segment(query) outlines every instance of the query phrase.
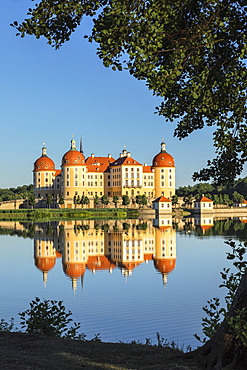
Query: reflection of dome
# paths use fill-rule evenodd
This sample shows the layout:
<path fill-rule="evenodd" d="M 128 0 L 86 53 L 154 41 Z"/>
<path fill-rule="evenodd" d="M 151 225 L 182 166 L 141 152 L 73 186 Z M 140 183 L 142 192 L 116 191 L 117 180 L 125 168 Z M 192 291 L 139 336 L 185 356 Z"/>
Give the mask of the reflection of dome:
<path fill-rule="evenodd" d="M 170 273 L 176 266 L 176 260 L 175 258 L 171 259 L 169 258 L 165 258 L 167 259 L 161 259 L 155 260 L 154 258 L 154 263 L 155 267 L 159 272 L 164 273 Z"/>
<path fill-rule="evenodd" d="M 123 265 L 123 267 L 130 271 L 132 270 L 141 264 L 143 262 L 124 262 Z"/>
<path fill-rule="evenodd" d="M 64 263 L 63 269 L 66 275 L 72 278 L 79 278 L 84 274 L 86 267 L 87 266 L 83 263 L 66 263 L 65 265 Z"/>
<path fill-rule="evenodd" d="M 35 260 L 35 264 L 38 269 L 44 272 L 46 272 L 52 269 L 54 266 L 56 262 L 56 257 L 36 257 Z"/>
<path fill-rule="evenodd" d="M 175 166 L 174 162 L 174 158 L 169 154 L 166 152 L 165 148 L 165 144 L 163 141 L 161 144 L 161 152 L 156 155 L 153 159 L 152 166 L 155 167 L 173 167 Z"/>
<path fill-rule="evenodd" d="M 88 269 L 93 271 L 98 270 L 105 270 L 109 269 L 110 270 L 113 268 L 115 268 L 115 265 L 111 263 L 107 257 L 105 256 L 89 256 L 88 258 L 87 267 Z"/>

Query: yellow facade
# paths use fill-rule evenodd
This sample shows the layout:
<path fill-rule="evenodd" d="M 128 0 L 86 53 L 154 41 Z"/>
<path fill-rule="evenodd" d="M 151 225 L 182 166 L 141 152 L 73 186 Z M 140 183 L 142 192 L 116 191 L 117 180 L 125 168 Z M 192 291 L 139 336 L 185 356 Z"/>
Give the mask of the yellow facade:
<path fill-rule="evenodd" d="M 36 199 L 46 199 L 49 194 L 58 201 L 62 196 L 64 203 L 64 207 L 73 208 L 77 206 L 75 203 L 75 196 L 79 199 L 84 196 L 90 198 L 90 206 L 93 206 L 93 200 L 96 196 L 100 197 L 105 196 L 112 198 L 116 196 L 120 199 L 123 195 L 127 195 L 130 199 L 130 205 L 138 195 L 144 195 L 151 201 L 157 197 L 164 196 L 170 199 L 175 193 L 175 169 L 174 160 L 172 156 L 166 152 L 164 142 L 161 143 L 161 151 L 153 159 L 152 165 L 142 164 L 131 157 L 131 153 L 124 149 L 116 160 L 110 155 L 106 157 L 96 157 L 93 153 L 90 157 L 85 158 L 82 150 L 77 151 L 75 140 L 71 140 L 71 147 L 69 151 L 65 153 L 62 159 L 61 170 L 56 170 L 54 163 L 47 155 L 45 146 L 42 149 L 42 155 L 34 164 L 34 193 Z"/>
<path fill-rule="evenodd" d="M 82 285 L 84 276 L 86 272 L 96 273 L 101 270 L 106 270 L 110 273 L 116 268 L 120 269 L 122 275 L 125 277 L 131 276 L 134 270 L 143 263 L 152 262 L 155 268 L 162 276 L 162 281 L 166 284 L 167 274 L 175 268 L 176 262 L 176 240 L 175 231 L 172 227 L 170 215 L 160 221 L 160 226 L 154 227 L 155 222 L 148 220 L 141 221 L 137 220 L 117 221 L 113 220 L 103 221 L 61 221 L 53 231 L 52 235 L 47 235 L 47 230 L 36 230 L 34 240 L 34 250 L 35 264 L 43 273 L 44 282 L 47 282 L 49 272 L 55 266 L 57 258 L 61 257 L 64 274 L 71 280 L 73 289 L 77 290 L 79 279 Z M 107 224 L 107 232 L 103 230 Z"/>

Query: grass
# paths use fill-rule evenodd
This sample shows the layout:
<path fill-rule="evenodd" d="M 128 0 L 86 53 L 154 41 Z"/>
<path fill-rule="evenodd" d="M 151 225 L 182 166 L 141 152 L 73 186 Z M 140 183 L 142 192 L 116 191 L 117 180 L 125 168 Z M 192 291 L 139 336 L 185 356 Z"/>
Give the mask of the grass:
<path fill-rule="evenodd" d="M 56 220 L 66 220 L 71 219 L 78 220 L 85 219 L 119 219 L 134 218 L 138 217 L 138 211 L 129 209 L 115 208 L 107 208 L 103 209 L 32 209 L 24 210 L 20 209 L 16 210 L 0 210 L 0 221 L 36 221 L 43 220 L 41 221 Z"/>

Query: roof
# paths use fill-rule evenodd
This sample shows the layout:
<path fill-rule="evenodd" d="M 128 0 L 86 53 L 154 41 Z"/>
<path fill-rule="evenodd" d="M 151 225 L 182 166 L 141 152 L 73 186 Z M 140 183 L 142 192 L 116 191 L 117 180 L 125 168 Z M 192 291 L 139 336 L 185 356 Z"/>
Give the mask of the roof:
<path fill-rule="evenodd" d="M 154 263 L 155 267 L 159 272 L 164 273 L 168 273 L 172 271 L 176 266 L 176 258 L 167 258 L 163 259 L 154 259 Z"/>
<path fill-rule="evenodd" d="M 159 153 L 153 158 L 152 166 L 155 167 L 175 167 L 174 160 L 174 159 L 171 155 L 166 152 L 163 151 Z"/>
<path fill-rule="evenodd" d="M 36 257 L 35 260 L 35 264 L 38 269 L 45 272 L 51 270 L 54 266 L 56 262 L 56 257 Z"/>
<path fill-rule="evenodd" d="M 64 264 L 63 269 L 66 275 L 72 278 L 77 278 L 81 277 L 84 273 L 86 269 L 86 264 L 84 263 L 72 262 L 70 263 L 68 262 Z"/>
<path fill-rule="evenodd" d="M 42 155 L 41 157 L 37 159 L 34 163 L 34 172 L 39 171 L 54 171 L 55 169 L 55 165 L 52 159 L 50 158 L 46 155 Z"/>
<path fill-rule="evenodd" d="M 85 163 L 85 159 L 84 155 L 80 152 L 76 150 L 72 149 L 71 149 L 63 155 L 62 160 L 62 166 L 67 166 L 84 165 Z"/>
<path fill-rule="evenodd" d="M 167 198 L 163 196 L 161 196 L 159 197 L 153 201 L 153 203 L 164 202 L 170 202 L 172 201 Z"/>
<path fill-rule="evenodd" d="M 104 255 L 100 255 L 102 256 L 89 256 L 88 259 L 87 264 L 87 268 L 90 270 L 107 270 L 117 267 Z"/>
<path fill-rule="evenodd" d="M 87 165 L 88 172 L 105 172 L 108 168 L 111 163 L 115 161 L 115 159 L 111 157 L 89 157 L 85 160 L 85 164 Z"/>
<path fill-rule="evenodd" d="M 203 230 L 207 230 L 211 228 L 212 228 L 213 225 L 200 225 L 200 226 Z"/>
<path fill-rule="evenodd" d="M 120 157 L 112 163 L 111 162 L 111 166 L 117 166 L 126 165 L 135 166 L 137 165 L 142 166 L 142 164 L 141 164 L 132 158 L 128 156 L 124 157 Z"/>
<path fill-rule="evenodd" d="M 143 166 L 143 173 L 147 173 L 152 172 L 152 167 L 150 166 Z"/>
<path fill-rule="evenodd" d="M 208 198 L 204 196 L 203 196 L 197 200 L 195 201 L 198 202 L 214 202 Z"/>

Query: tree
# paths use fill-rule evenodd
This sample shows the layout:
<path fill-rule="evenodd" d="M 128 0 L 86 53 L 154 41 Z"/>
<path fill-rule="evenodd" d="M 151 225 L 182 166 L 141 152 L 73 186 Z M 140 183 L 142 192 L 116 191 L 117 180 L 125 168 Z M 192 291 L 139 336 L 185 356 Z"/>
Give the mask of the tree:
<path fill-rule="evenodd" d="M 145 80 L 148 87 L 156 95 L 165 99 L 157 109 L 158 114 L 164 116 L 168 121 L 178 120 L 174 135 L 181 139 L 206 126 L 215 126 L 213 140 L 216 151 L 216 158 L 208 162 L 208 167 L 194 174 L 193 178 L 207 181 L 211 178 L 216 182 L 230 182 L 241 173 L 243 166 L 247 159 L 247 134 L 246 119 L 247 115 L 246 94 L 246 83 L 247 68 L 244 62 L 247 56 L 246 36 L 247 32 L 246 1 L 242 0 L 204 0 L 200 1 L 190 0 L 185 1 L 143 0 L 136 1 L 126 0 L 103 0 L 95 1 L 65 0 L 61 3 L 56 0 L 42 0 L 27 12 L 29 17 L 20 24 L 16 21 L 12 24 L 23 38 L 26 34 L 46 37 L 48 43 L 58 49 L 62 44 L 70 39 L 71 35 L 81 23 L 84 16 L 93 17 L 93 28 L 87 40 L 98 42 L 97 53 L 106 67 L 110 66 L 115 70 L 127 69 L 131 75 L 140 80 Z"/>
<path fill-rule="evenodd" d="M 88 205 L 90 202 L 89 198 L 86 196 L 82 195 L 80 203 L 82 206 L 83 208 L 84 205 Z"/>
<path fill-rule="evenodd" d="M 129 205 L 130 202 L 129 197 L 128 195 L 123 195 L 122 198 L 122 204 L 125 206 Z"/>
<path fill-rule="evenodd" d="M 101 198 L 101 203 L 104 205 L 108 205 L 109 201 L 107 197 L 108 196 L 103 195 Z"/>
<path fill-rule="evenodd" d="M 59 195 L 59 198 L 58 203 L 61 205 L 65 204 L 64 203 L 64 199 L 62 195 Z"/>
<path fill-rule="evenodd" d="M 20 24 L 15 21 L 13 25 L 22 37 L 28 34 L 34 35 L 38 38 L 43 35 L 47 38 L 49 44 L 58 49 L 71 35 L 82 21 L 83 15 L 94 17 L 92 32 L 88 39 L 98 43 L 97 53 L 106 67 L 110 66 L 115 70 L 127 69 L 131 75 L 140 80 L 144 80 L 149 89 L 157 96 L 163 97 L 164 100 L 157 109 L 158 114 L 164 116 L 167 121 L 179 120 L 174 135 L 181 139 L 206 126 L 215 126 L 213 141 L 216 151 L 216 158 L 209 161 L 207 167 L 193 175 L 193 179 L 207 181 L 212 178 L 215 183 L 230 183 L 240 174 L 247 159 L 247 128 L 246 124 L 247 112 L 246 94 L 247 80 L 247 68 L 245 62 L 247 55 L 247 31 L 246 0 L 220 0 L 175 0 L 171 1 L 157 0 L 141 0 L 137 1 L 125 0 L 86 0 L 64 0 L 60 3 L 56 0 L 42 0 L 28 11 L 29 18 Z M 222 355 L 222 334 L 228 335 L 224 326 L 216 340 L 208 344 L 207 353 L 216 352 L 216 357 Z M 242 280 L 235 300 L 240 299 L 247 308 L 247 274 Z M 232 352 L 224 352 L 224 357 L 233 357 Z M 235 306 L 233 302 L 233 311 L 229 310 L 229 315 L 234 315 Z"/>
<path fill-rule="evenodd" d="M 236 191 L 234 191 L 232 197 L 233 195 L 233 201 L 237 203 L 242 203 L 244 199 L 244 197 Z"/>
<path fill-rule="evenodd" d="M 139 205 L 139 207 L 140 207 L 142 200 L 141 195 L 137 195 L 135 199 L 135 203 Z"/>
<path fill-rule="evenodd" d="M 147 198 L 145 194 L 144 193 L 141 197 L 141 204 L 144 206 L 148 205 L 147 204 Z"/>
<path fill-rule="evenodd" d="M 73 199 L 73 203 L 74 203 L 76 209 L 76 207 L 77 203 L 78 205 L 78 200 L 76 195 L 74 195 Z"/>
<path fill-rule="evenodd" d="M 97 207 L 98 203 L 99 205 L 100 200 L 98 196 L 99 195 L 95 195 L 94 200 L 94 206 Z"/>
<path fill-rule="evenodd" d="M 113 202 L 115 206 L 116 209 L 118 201 L 119 200 L 118 196 L 114 195 L 113 198 Z"/>
<path fill-rule="evenodd" d="M 35 199 L 34 194 L 31 194 L 29 197 L 29 206 L 30 204 L 31 208 L 34 208 L 36 201 L 35 203 Z"/>
<path fill-rule="evenodd" d="M 48 194 L 46 198 L 47 208 L 51 208 L 50 207 L 52 203 L 52 195 L 50 194 Z"/>
<path fill-rule="evenodd" d="M 172 205 L 176 206 L 174 207 L 176 208 L 177 203 L 178 205 L 178 195 L 173 195 L 172 198 Z"/>

